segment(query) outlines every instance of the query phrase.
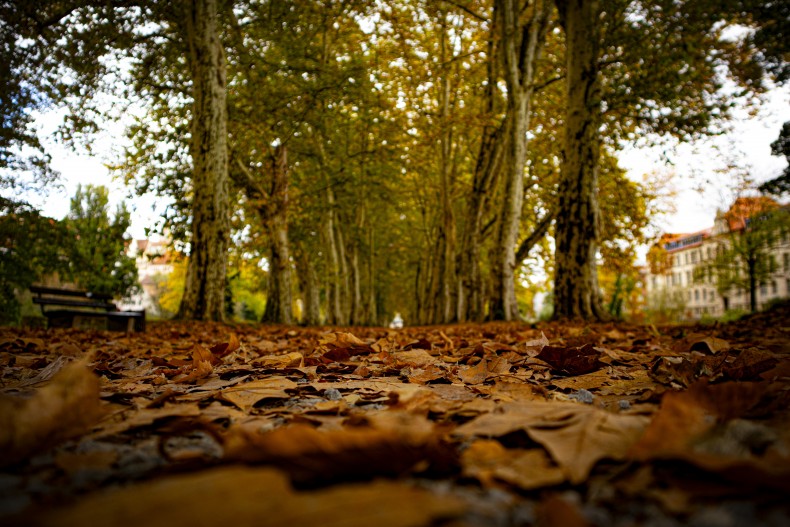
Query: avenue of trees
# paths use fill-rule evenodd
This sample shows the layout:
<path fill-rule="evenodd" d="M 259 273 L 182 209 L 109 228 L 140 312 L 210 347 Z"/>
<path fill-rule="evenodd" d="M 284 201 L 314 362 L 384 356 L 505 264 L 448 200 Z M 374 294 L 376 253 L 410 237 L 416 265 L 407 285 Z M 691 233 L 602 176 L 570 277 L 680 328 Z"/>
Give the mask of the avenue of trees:
<path fill-rule="evenodd" d="M 518 319 L 525 277 L 539 260 L 553 281 L 554 316 L 558 318 L 602 319 L 617 311 L 619 288 L 633 280 L 634 247 L 645 240 L 656 188 L 628 180 L 615 155 L 627 141 L 687 140 L 721 131 L 736 104 L 755 100 L 770 84 L 788 81 L 787 3 L 750 0 L 390 0 L 188 0 L 173 2 L 151 0 L 0 0 L 1 89 L 0 182 L 6 189 L 22 185 L 21 172 L 42 187 L 52 179 L 47 155 L 30 127 L 34 111 L 56 106 L 69 109 L 58 136 L 68 145 L 90 144 L 106 121 L 126 115 L 128 142 L 114 169 L 138 193 L 154 192 L 172 203 L 161 225 L 189 255 L 179 318 L 221 321 L 235 268 L 265 261 L 267 302 L 262 320 L 281 323 L 382 324 L 398 311 L 411 323 Z M 787 154 L 786 142 L 777 141 L 776 152 Z"/>

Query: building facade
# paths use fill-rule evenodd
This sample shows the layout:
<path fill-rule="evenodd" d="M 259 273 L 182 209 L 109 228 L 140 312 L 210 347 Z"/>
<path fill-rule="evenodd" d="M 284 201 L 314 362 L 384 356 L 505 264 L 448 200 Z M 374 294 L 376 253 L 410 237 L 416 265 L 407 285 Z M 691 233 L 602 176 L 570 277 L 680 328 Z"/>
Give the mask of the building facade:
<path fill-rule="evenodd" d="M 651 250 L 650 263 L 645 281 L 648 306 L 663 305 L 675 310 L 682 319 L 697 319 L 707 316 L 718 317 L 730 310 L 750 311 L 750 288 L 743 286 L 719 287 L 719 275 L 715 270 L 721 262 L 716 255 L 731 254 L 729 250 L 737 241 L 737 237 L 749 236 L 757 221 L 763 221 L 768 213 L 786 223 L 788 206 L 781 207 L 769 198 L 739 198 L 727 212 L 719 211 L 714 224 L 711 228 L 687 234 L 665 234 Z M 759 311 L 776 299 L 790 297 L 790 225 L 779 223 L 770 240 L 754 250 L 764 262 L 759 262 L 767 271 L 762 272 L 756 288 L 756 303 Z M 741 282 L 746 282 L 746 265 L 735 265 L 735 272 L 743 275 Z"/>
<path fill-rule="evenodd" d="M 157 299 L 161 293 L 159 289 L 159 280 L 169 275 L 173 269 L 173 263 L 168 240 L 160 238 L 157 239 L 132 240 L 127 249 L 127 255 L 135 259 L 138 272 L 138 279 L 142 290 L 139 294 L 122 305 L 123 309 L 145 309 L 150 315 L 161 316 L 160 309 Z"/>

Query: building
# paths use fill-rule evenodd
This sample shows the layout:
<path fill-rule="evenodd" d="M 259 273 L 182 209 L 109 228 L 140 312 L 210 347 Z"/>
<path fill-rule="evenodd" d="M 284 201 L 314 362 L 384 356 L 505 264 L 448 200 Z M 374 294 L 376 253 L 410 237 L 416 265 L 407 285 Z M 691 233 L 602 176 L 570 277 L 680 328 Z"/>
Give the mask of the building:
<path fill-rule="evenodd" d="M 132 240 L 127 247 L 127 255 L 135 259 L 138 272 L 138 278 L 142 291 L 132 299 L 122 304 L 122 309 L 144 309 L 153 316 L 161 316 L 158 300 L 160 294 L 159 287 L 160 279 L 170 274 L 173 269 L 172 253 L 168 250 L 169 241 L 163 238 L 157 239 Z"/>
<path fill-rule="evenodd" d="M 770 269 L 757 286 L 756 295 L 758 309 L 762 309 L 774 299 L 790 297 L 790 226 L 786 222 L 790 208 L 786 205 L 782 207 L 769 197 L 738 198 L 727 212 L 718 211 L 713 227 L 701 231 L 684 234 L 665 234 L 649 253 L 650 264 L 645 281 L 648 304 L 668 306 L 677 311 L 678 317 L 686 319 L 698 319 L 704 316 L 720 316 L 729 310 L 750 310 L 750 293 L 748 287 L 731 287 L 721 292 L 717 273 L 713 269 L 713 263 L 718 254 L 726 254 L 736 237 L 751 235 L 758 221 L 765 221 L 768 217 L 784 219 L 776 233 L 761 249 L 761 254 L 766 255 L 769 261 L 764 263 Z M 734 272 L 746 276 L 746 268 L 742 266 Z"/>

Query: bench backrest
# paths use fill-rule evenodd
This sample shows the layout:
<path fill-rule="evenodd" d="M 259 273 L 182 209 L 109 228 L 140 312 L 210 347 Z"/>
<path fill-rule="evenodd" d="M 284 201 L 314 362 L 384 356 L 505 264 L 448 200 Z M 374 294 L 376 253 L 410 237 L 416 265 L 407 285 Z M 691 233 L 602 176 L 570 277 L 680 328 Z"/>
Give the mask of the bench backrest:
<path fill-rule="evenodd" d="M 109 294 L 97 293 L 81 290 L 71 290 L 47 287 L 39 286 L 30 286 L 29 289 L 32 293 L 37 294 L 39 298 L 43 295 L 64 296 L 88 298 L 100 301 L 108 301 L 112 300 L 113 296 Z"/>

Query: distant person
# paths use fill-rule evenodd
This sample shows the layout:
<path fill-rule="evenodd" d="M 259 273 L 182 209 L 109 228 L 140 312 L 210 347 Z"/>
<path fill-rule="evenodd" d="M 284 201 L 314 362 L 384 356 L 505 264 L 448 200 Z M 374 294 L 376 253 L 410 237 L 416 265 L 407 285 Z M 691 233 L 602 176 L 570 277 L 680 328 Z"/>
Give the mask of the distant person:
<path fill-rule="evenodd" d="M 395 316 L 391 323 L 389 327 L 393 329 L 402 329 L 404 324 L 403 320 L 400 314 L 396 312 Z"/>

